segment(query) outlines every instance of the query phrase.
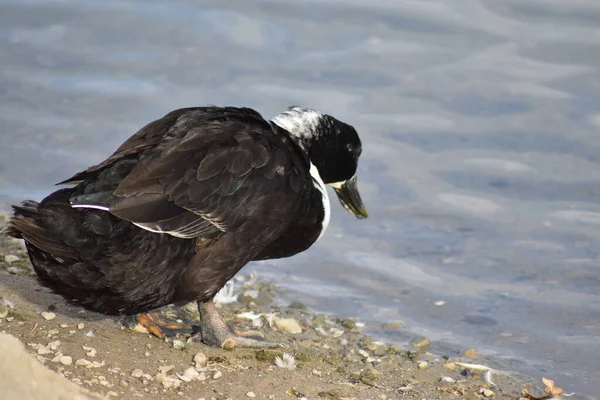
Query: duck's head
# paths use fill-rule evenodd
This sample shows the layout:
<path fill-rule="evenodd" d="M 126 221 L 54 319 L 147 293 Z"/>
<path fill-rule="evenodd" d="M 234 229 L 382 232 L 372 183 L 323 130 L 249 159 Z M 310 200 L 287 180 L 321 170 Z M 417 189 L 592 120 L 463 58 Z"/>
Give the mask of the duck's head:
<path fill-rule="evenodd" d="M 286 111 L 276 116 L 272 121 L 279 126 L 289 132 L 291 136 L 306 153 L 311 163 L 315 166 L 322 181 L 329 186 L 333 187 L 343 207 L 358 218 L 366 218 L 368 214 L 358 191 L 356 173 L 359 157 L 362 151 L 361 142 L 355 128 L 331 116 L 312 109 L 293 106 Z"/>

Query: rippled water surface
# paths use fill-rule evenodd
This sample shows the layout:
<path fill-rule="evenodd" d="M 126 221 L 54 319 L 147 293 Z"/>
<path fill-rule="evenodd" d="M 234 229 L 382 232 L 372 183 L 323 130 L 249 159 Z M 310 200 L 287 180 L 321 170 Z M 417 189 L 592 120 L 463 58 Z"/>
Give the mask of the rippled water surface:
<path fill-rule="evenodd" d="M 256 264 L 254 268 L 286 289 L 288 299 L 298 299 L 318 310 L 359 317 L 375 329 L 383 322 L 400 320 L 407 325 L 401 335 L 386 337 L 401 342 L 421 333 L 437 341 L 439 351 L 452 355 L 468 346 L 479 350 L 504 371 L 554 379 L 567 391 L 595 397 L 600 391 L 600 19 L 599 0 L 428 1 L 424 0 L 234 1 L 184 1 L 0 0 L 0 202 L 42 197 L 52 189 L 52 184 L 91 164 L 101 161 L 139 127 L 177 107 L 208 104 L 249 105 L 270 118 L 292 103 L 321 109 L 355 125 L 365 142 L 358 178 L 371 218 L 358 222 L 334 203 L 333 220 L 325 237 L 309 251 L 293 258 Z"/>

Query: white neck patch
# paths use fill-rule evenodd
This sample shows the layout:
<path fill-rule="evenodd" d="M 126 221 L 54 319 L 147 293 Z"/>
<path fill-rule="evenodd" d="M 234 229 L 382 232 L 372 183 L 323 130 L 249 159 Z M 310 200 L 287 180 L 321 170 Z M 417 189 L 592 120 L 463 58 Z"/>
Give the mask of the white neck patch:
<path fill-rule="evenodd" d="M 273 118 L 272 122 L 289 132 L 296 140 L 299 146 L 305 150 L 305 142 L 313 139 L 316 133 L 318 125 L 323 114 L 316 110 L 297 107 L 295 107 L 278 115 Z"/>
<path fill-rule="evenodd" d="M 311 161 L 310 166 L 310 173 L 314 181 L 316 187 L 321 193 L 324 212 L 324 215 L 322 223 L 322 229 L 317 239 L 317 241 L 322 237 L 329 223 L 331 211 L 330 210 L 330 203 L 326 187 L 319 173 L 317 168 Z"/>

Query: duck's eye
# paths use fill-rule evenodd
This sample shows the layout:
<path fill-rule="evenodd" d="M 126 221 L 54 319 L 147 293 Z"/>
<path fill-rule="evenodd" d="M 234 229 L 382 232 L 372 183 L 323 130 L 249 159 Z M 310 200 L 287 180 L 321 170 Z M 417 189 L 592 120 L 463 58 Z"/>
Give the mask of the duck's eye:
<path fill-rule="evenodd" d="M 346 146 L 348 151 L 350 152 L 354 152 L 354 148 L 352 144 L 347 144 Z"/>

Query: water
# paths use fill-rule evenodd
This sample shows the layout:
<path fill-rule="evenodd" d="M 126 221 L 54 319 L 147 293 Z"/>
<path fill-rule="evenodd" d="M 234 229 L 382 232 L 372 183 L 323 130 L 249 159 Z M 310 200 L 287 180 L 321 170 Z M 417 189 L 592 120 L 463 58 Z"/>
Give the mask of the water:
<path fill-rule="evenodd" d="M 271 117 L 292 103 L 321 109 L 355 125 L 364 140 L 358 181 L 371 218 L 358 222 L 335 203 L 329 232 L 314 248 L 298 257 L 253 265 L 263 275 L 280 283 L 288 299 L 298 299 L 320 311 L 356 316 L 367 322 L 377 335 L 401 342 L 422 333 L 437 341 L 439 351 L 454 355 L 460 349 L 475 347 L 506 372 L 552 378 L 567 391 L 595 397 L 600 391 L 600 98 L 600 4 L 597 0 L 413 1 L 380 0 L 280 1 L 168 1 L 0 0 L 0 202 L 42 197 L 52 189 L 52 184 L 104 158 L 142 125 L 177 107 L 207 104 L 248 105 Z M 376 329 L 382 322 L 404 320 L 407 330 L 393 337 Z"/>

